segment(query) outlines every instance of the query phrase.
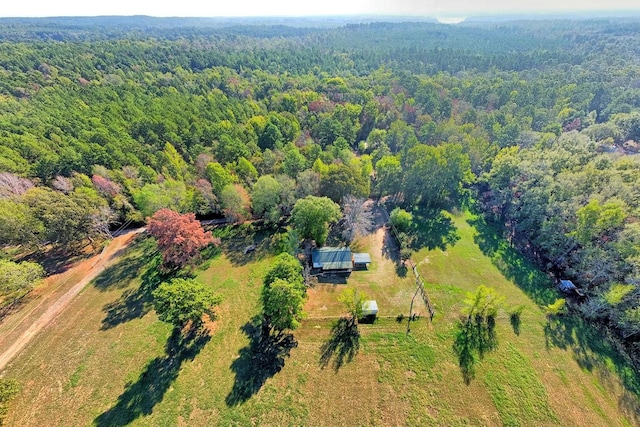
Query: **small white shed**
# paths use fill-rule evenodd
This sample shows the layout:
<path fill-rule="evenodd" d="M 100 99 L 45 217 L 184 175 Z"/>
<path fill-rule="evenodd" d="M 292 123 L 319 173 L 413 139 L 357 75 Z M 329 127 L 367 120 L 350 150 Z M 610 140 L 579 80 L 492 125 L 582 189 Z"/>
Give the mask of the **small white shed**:
<path fill-rule="evenodd" d="M 378 312 L 378 306 L 376 301 L 374 300 L 367 300 L 369 301 L 364 301 L 362 304 L 362 317 L 376 316 Z"/>

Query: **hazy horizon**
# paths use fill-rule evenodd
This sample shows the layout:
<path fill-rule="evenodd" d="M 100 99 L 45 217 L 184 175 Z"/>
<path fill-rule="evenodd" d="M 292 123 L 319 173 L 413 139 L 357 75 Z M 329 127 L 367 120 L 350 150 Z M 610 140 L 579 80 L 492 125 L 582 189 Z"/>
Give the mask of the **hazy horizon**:
<path fill-rule="evenodd" d="M 487 0 L 481 2 L 470 0 L 452 0 L 448 1 L 434 0 L 402 0 L 393 2 L 386 0 L 357 0 L 350 2 L 338 0 L 327 0 L 323 2 L 276 0 L 269 3 L 257 0 L 239 0 L 234 2 L 214 3 L 204 3 L 200 0 L 185 0 L 179 3 L 167 1 L 147 2 L 134 2 L 122 0 L 115 0 L 108 2 L 79 2 L 68 0 L 53 2 L 42 0 L 25 0 L 20 2 L 12 2 L 0 6 L 0 17 L 68 17 L 97 16 L 130 16 L 141 15 L 153 17 L 200 17 L 205 18 L 230 17 L 327 17 L 360 15 L 383 16 L 448 17 L 466 17 L 482 15 L 546 15 L 576 13 L 586 13 L 610 15 L 617 12 L 640 11 L 640 6 L 636 0 L 612 0 L 604 6 L 601 1 L 591 0 L 558 2 L 551 0 L 542 0 L 533 4 L 527 1 Z"/>

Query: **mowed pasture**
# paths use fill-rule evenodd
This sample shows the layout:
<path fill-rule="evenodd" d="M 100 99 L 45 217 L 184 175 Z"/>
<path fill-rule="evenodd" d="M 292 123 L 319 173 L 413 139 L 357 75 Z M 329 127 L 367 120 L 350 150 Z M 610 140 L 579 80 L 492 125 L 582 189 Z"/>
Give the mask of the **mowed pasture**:
<path fill-rule="evenodd" d="M 344 311 L 335 298 L 346 284 L 322 283 L 309 290 L 308 317 L 291 337 L 266 348 L 257 340 L 255 315 L 259 312 L 260 281 L 271 263 L 276 238 L 244 228 L 224 232 L 220 249 L 212 252 L 197 277 L 225 296 L 216 320 L 207 325 L 210 335 L 178 339 L 169 326 L 156 319 L 148 292 L 159 279 L 152 240 L 141 238 L 116 263 L 75 299 L 67 310 L 30 345 L 4 372 L 5 377 L 18 379 L 22 390 L 12 403 L 6 425 L 22 426 L 219 425 L 364 425 L 493 425 L 530 426 L 563 425 L 615 426 L 640 425 L 638 399 L 640 380 L 596 331 L 567 317 L 549 325 L 541 306 L 557 297 L 545 277 L 520 258 L 483 223 L 469 215 L 441 216 L 442 227 L 430 227 L 429 233 L 456 234 L 450 245 L 427 245 L 412 256 L 437 312 L 431 323 L 425 315 L 413 324 L 408 336 L 406 319 L 397 323 L 395 316 L 408 313 L 415 286 L 412 274 L 397 267 L 383 229 L 359 242 L 362 249 L 370 252 L 374 260 L 369 270 L 354 272 L 346 281 L 378 301 L 381 317 L 377 322 L 358 326 L 360 335 L 338 335 L 333 323 Z M 505 311 L 497 319 L 498 348 L 477 362 L 475 378 L 467 385 L 463 379 L 453 347 L 455 328 L 466 292 L 473 292 L 480 283 L 493 287 L 506 296 L 507 306 L 525 305 L 517 335 Z M 243 248 L 256 243 L 256 251 L 244 255 Z M 426 308 L 418 301 L 416 311 L 426 314 Z"/>

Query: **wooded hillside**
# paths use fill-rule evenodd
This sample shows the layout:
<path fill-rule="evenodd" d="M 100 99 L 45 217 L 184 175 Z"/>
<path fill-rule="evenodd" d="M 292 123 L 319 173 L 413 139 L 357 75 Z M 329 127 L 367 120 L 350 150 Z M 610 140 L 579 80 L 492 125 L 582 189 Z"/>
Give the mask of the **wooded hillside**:
<path fill-rule="evenodd" d="M 632 20 L 546 21 L 465 24 L 452 27 L 433 23 L 367 23 L 328 28 L 273 26 L 209 25 L 204 21 L 137 19 L 67 20 L 0 20 L 0 245 L 40 250 L 49 244 L 69 251 L 99 239 L 123 224 L 139 224 L 163 207 L 204 217 L 224 216 L 239 221 L 255 218 L 274 225 L 286 224 L 296 201 L 307 196 L 325 196 L 339 203 L 346 197 L 388 196 L 405 209 L 477 208 L 501 228 L 513 245 L 557 278 L 571 278 L 586 296 L 572 305 L 583 317 L 609 327 L 637 360 L 640 351 L 640 230 L 638 226 L 640 175 L 636 153 L 640 148 L 640 22 Z"/>

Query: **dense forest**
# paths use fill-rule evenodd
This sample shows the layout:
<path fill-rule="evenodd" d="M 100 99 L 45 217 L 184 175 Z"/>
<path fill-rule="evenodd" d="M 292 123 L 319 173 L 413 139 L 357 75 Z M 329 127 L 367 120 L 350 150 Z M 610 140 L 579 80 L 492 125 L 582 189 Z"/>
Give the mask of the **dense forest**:
<path fill-rule="evenodd" d="M 262 218 L 269 227 L 288 223 L 295 201 L 310 195 L 327 197 L 340 204 L 347 197 L 386 197 L 406 210 L 476 209 L 501 230 L 512 245 L 555 277 L 572 279 L 585 297 L 570 304 L 575 313 L 610 330 L 636 360 L 640 360 L 640 164 L 636 153 L 640 150 L 640 21 L 630 19 L 480 22 L 452 26 L 428 22 L 343 24 L 328 26 L 243 25 L 225 22 L 139 18 L 0 20 L 0 241 L 9 259 L 16 247 L 37 252 L 51 246 L 71 252 L 104 238 L 117 227 L 140 224 L 161 208 L 194 213 L 201 218 L 226 217 L 236 221 Z M 42 274 L 38 265 L 5 260 L 0 265 L 0 291 L 5 302 Z"/>

